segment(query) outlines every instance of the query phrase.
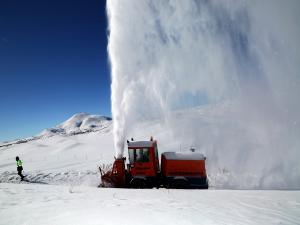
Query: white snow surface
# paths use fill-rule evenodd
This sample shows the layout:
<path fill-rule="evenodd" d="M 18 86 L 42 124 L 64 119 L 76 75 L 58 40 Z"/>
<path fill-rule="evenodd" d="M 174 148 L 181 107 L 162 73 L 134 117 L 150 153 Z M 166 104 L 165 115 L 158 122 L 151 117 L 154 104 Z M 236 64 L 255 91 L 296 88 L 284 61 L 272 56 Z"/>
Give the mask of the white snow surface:
<path fill-rule="evenodd" d="M 300 191 L 244 190 L 220 190 L 220 189 L 253 187 L 249 177 L 235 179 L 234 175 L 225 169 L 221 169 L 216 173 L 212 173 L 208 166 L 210 185 L 210 190 L 180 190 L 154 189 L 144 190 L 97 188 L 100 181 L 100 175 L 97 167 L 102 164 L 108 164 L 113 162 L 114 151 L 112 133 L 112 122 L 107 120 L 105 130 L 97 127 L 77 133 L 59 132 L 50 135 L 46 134 L 1 145 L 0 150 L 0 225 L 34 225 L 53 224 L 57 225 L 78 224 L 101 224 L 105 225 L 116 224 L 132 225 L 139 224 L 178 224 L 182 225 L 203 224 L 300 224 Z M 177 150 L 178 147 L 165 141 L 169 135 L 160 128 L 160 121 L 152 121 L 136 129 L 152 131 L 157 135 L 158 145 L 160 153 L 168 149 Z M 16 154 L 21 157 L 27 181 L 21 182 L 16 171 L 15 158 Z M 70 121 L 63 129 L 72 130 L 75 126 Z M 145 140 L 145 136 L 140 133 L 140 140 Z M 96 120 L 96 125 L 102 122 Z M 236 185 L 238 180 L 241 186 Z"/>
<path fill-rule="evenodd" d="M 127 189 L 95 188 L 83 186 L 74 186 L 70 187 L 50 185 L 18 184 L 0 184 L 0 225 L 23 225 L 27 224 L 34 225 L 67 225 L 81 224 L 88 225 L 92 224 L 105 225 L 117 224 L 130 225 L 161 225 L 170 224 L 174 225 L 219 224 L 232 224 L 236 225 L 257 224 L 300 224 L 300 191 L 248 191 L 218 190 L 173 190 L 161 189 L 141 190 Z"/>

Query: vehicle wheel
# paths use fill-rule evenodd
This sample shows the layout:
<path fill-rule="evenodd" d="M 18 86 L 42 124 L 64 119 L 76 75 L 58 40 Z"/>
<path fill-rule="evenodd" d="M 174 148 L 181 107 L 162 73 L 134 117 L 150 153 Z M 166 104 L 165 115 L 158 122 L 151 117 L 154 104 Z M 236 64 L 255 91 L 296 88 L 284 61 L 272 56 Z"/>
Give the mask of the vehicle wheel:
<path fill-rule="evenodd" d="M 131 187 L 134 188 L 138 189 L 142 189 L 146 188 L 146 184 L 145 180 L 141 179 L 133 179 L 130 184 Z"/>
<path fill-rule="evenodd" d="M 204 189 L 208 189 L 208 184 L 207 184 L 202 188 Z"/>
<path fill-rule="evenodd" d="M 201 188 L 204 189 L 208 189 L 209 186 L 207 181 L 206 184 Z"/>
<path fill-rule="evenodd" d="M 187 181 L 181 179 L 179 180 L 174 180 L 172 184 L 171 185 L 173 188 L 178 189 L 185 189 L 189 188 L 189 185 Z"/>

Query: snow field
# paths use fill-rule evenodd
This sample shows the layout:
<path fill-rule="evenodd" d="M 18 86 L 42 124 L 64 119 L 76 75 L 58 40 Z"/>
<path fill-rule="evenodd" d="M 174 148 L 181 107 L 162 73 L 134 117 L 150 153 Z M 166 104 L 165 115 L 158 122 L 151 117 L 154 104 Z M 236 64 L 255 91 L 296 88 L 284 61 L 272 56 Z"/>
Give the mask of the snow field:
<path fill-rule="evenodd" d="M 47 138 L 45 138 L 7 147 L 0 149 L 0 153 L 1 161 L 0 165 L 1 171 L 16 171 L 15 158 L 18 154 L 23 162 L 24 172 L 29 172 L 38 171 L 46 173 L 57 173 L 71 171 L 76 171 L 97 170 L 97 165 L 100 163 L 112 163 L 114 154 L 112 136 L 110 132 L 106 133 L 100 131 L 83 134 L 70 136 L 58 135 Z"/>
<path fill-rule="evenodd" d="M 175 225 L 212 224 L 233 224 L 237 225 L 256 224 L 300 224 L 300 191 L 263 191 L 209 190 L 171 190 L 161 189 L 139 190 L 125 189 L 95 188 L 84 186 L 76 186 L 70 187 L 64 186 L 29 184 L 8 184 L 0 183 L 0 225 L 23 225 L 40 225 L 97 224 L 101 225 L 120 224 L 126 225 L 169 224 Z"/>

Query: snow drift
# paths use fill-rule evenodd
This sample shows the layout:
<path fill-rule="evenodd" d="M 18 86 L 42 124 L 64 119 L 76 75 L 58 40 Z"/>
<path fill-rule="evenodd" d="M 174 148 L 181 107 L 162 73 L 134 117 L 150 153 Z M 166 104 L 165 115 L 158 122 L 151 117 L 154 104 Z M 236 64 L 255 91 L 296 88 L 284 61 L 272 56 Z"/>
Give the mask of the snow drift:
<path fill-rule="evenodd" d="M 211 179 L 222 180 L 221 186 L 256 188 L 300 188 L 300 118 L 300 106 L 299 102 L 300 90 L 300 44 L 299 13 L 300 5 L 299 1 L 235 1 L 231 0 L 219 1 L 215 0 L 209 1 L 178 0 L 168 1 L 135 0 L 131 1 L 107 1 L 107 12 L 109 19 L 109 54 L 111 63 L 112 83 L 112 111 L 114 122 L 114 139 L 118 157 L 123 154 L 125 139 L 133 134 L 144 138 L 153 135 L 158 136 L 159 143 L 167 150 L 186 149 L 190 146 L 195 146 L 208 157 L 208 171 L 211 175 Z M 159 123 L 150 129 L 142 124 L 155 120 Z"/>

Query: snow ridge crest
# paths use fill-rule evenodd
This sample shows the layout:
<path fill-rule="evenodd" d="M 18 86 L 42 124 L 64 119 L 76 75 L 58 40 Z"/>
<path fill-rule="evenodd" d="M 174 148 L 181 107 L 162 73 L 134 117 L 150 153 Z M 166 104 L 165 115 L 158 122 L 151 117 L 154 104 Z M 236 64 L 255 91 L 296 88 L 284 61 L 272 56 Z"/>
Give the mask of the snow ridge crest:
<path fill-rule="evenodd" d="M 92 132 L 102 130 L 110 127 L 111 123 L 112 123 L 111 118 L 105 116 L 99 115 L 93 115 L 86 113 L 77 113 L 64 122 L 52 128 L 45 129 L 45 130 L 41 132 L 39 136 L 49 137 L 57 134 L 64 135 L 72 135 L 84 133 L 88 132 Z"/>

